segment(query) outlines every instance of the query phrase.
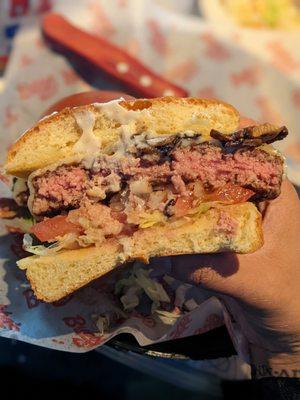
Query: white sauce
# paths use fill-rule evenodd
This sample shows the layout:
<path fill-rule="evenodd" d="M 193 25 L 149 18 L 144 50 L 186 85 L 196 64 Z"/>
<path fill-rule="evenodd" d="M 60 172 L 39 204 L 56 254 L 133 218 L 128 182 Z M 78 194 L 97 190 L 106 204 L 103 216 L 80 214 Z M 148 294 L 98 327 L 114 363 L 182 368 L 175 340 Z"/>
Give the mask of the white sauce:
<path fill-rule="evenodd" d="M 151 119 L 152 117 L 148 109 L 138 110 L 129 110 L 121 106 L 119 103 L 125 99 L 120 98 L 106 103 L 93 103 L 95 107 L 100 109 L 107 119 L 115 121 L 121 125 L 119 128 L 119 139 L 111 149 L 117 157 L 124 156 L 128 151 L 133 150 L 133 147 L 140 149 L 151 144 L 146 141 L 150 139 L 164 140 L 164 135 L 158 138 L 154 132 L 149 131 L 141 133 L 137 133 L 137 128 L 136 123 L 146 118 Z M 74 116 L 79 115 L 76 119 L 78 124 L 82 127 L 83 132 L 82 136 L 74 147 L 74 151 L 89 154 L 95 153 L 95 148 L 100 147 L 92 132 L 92 124 L 88 115 L 94 115 L 89 111 L 88 111 L 83 114 L 83 113 L 74 114 Z M 195 131 L 191 130 L 186 130 L 179 135 L 184 136 L 191 137 L 195 135 Z M 210 139 L 212 139 L 203 134 L 197 138 L 198 144 Z M 197 119 L 199 116 L 195 114 L 192 119 Z M 206 120 L 203 124 L 207 124 Z"/>
<path fill-rule="evenodd" d="M 73 151 L 76 153 L 82 153 L 89 154 L 94 153 L 99 148 L 101 144 L 98 138 L 94 135 L 93 130 L 95 123 L 95 116 L 93 112 L 87 110 L 83 111 L 79 111 L 72 113 L 78 125 L 82 129 L 82 134 L 79 140 L 74 144 Z"/>
<path fill-rule="evenodd" d="M 116 144 L 114 150 L 114 154 L 117 155 L 121 156 L 125 154 L 126 154 L 127 150 L 129 149 L 132 142 L 132 136 L 134 135 L 135 131 L 135 127 L 131 122 L 130 124 L 124 125 L 120 127 L 120 138 L 118 142 Z"/>
<path fill-rule="evenodd" d="M 120 105 L 119 102 L 124 101 L 123 97 L 118 99 L 114 100 L 107 103 L 94 103 L 94 106 L 100 109 L 106 117 L 107 119 L 115 121 L 121 125 L 119 129 L 120 137 L 119 141 L 115 145 L 113 150 L 115 155 L 120 156 L 125 154 L 130 148 L 133 144 L 132 138 L 136 132 L 136 122 L 140 121 L 146 117 L 150 120 L 151 116 L 148 109 L 138 110 L 128 110 Z"/>
<path fill-rule="evenodd" d="M 98 108 L 100 108 L 107 118 L 116 121 L 122 125 L 127 125 L 135 121 L 138 121 L 141 117 L 146 115 L 150 117 L 149 111 L 147 109 L 139 110 L 128 110 L 120 105 L 119 103 L 125 99 L 120 98 L 106 103 L 94 103 L 93 105 Z"/>

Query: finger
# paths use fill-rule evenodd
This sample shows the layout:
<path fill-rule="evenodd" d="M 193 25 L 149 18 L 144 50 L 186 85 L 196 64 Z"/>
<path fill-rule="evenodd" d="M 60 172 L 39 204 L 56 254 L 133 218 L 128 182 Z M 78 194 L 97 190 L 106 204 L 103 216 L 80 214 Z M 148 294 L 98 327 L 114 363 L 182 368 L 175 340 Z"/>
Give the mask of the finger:
<path fill-rule="evenodd" d="M 269 201 L 264 201 L 258 204 L 258 208 L 263 218 L 264 232 L 266 235 L 270 231 L 273 235 L 276 234 L 276 227 L 280 227 L 280 220 L 286 218 L 287 218 L 287 214 L 293 214 L 295 217 L 295 212 L 297 213 L 300 208 L 299 198 L 296 190 L 289 180 L 285 179 L 282 184 L 281 189 L 281 194 L 276 199 Z M 273 222 L 276 221 L 276 223 Z M 286 225 L 286 223 L 283 224 Z"/>
<path fill-rule="evenodd" d="M 131 100 L 135 98 L 122 92 L 112 91 L 103 91 L 99 90 L 97 91 L 93 91 L 78 93 L 64 98 L 60 100 L 53 105 L 44 112 L 43 116 L 48 115 L 56 111 L 59 111 L 66 107 L 71 107 L 89 104 L 96 102 L 107 102 L 122 97 L 126 100 Z"/>
<path fill-rule="evenodd" d="M 274 240 L 278 241 L 278 239 L 282 240 L 284 234 L 296 230 L 300 230 L 300 204 L 297 192 L 289 180 L 285 179 L 282 184 L 281 191 L 279 197 L 269 202 L 265 210 L 263 223 L 265 240 L 266 244 L 268 242 L 272 243 Z"/>
<path fill-rule="evenodd" d="M 272 283 L 272 279 L 275 279 L 277 271 L 274 270 L 282 267 L 276 259 L 276 251 L 288 252 L 282 244 L 283 238 L 290 237 L 290 241 L 298 241 L 300 235 L 299 222 L 295 223 L 295 217 L 300 221 L 299 201 L 296 193 L 291 183 L 286 180 L 282 186 L 282 192 L 279 198 L 270 202 L 265 212 L 264 231 L 264 235 L 265 245 L 253 254 L 239 255 L 228 253 L 223 253 L 211 255 L 200 255 L 180 256 L 172 258 L 173 273 L 178 279 L 227 295 L 240 299 L 246 298 L 250 296 L 258 298 L 263 285 L 267 282 Z M 265 281 L 257 279 L 263 272 Z M 288 254 L 281 258 L 288 259 Z M 299 232 L 294 232 L 297 228 Z M 295 242 L 295 246 L 299 246 Z"/>
<path fill-rule="evenodd" d="M 240 269 L 239 261 L 237 255 L 233 253 L 220 253 L 216 254 L 202 255 L 198 254 L 172 257 L 172 275 L 178 279 L 211 290 L 221 293 L 231 295 L 237 294 L 235 289 L 238 288 L 240 283 L 243 279 L 243 273 Z"/>
<path fill-rule="evenodd" d="M 202 287 L 215 293 L 229 296 L 237 300 L 248 301 L 251 299 L 259 299 L 264 290 L 265 283 L 263 279 L 259 279 L 264 273 L 264 266 L 268 261 L 270 264 L 270 259 L 266 259 L 262 256 L 252 258 L 251 255 L 238 255 L 231 253 L 219 253 L 221 254 L 207 255 L 179 256 L 172 258 L 172 274 L 175 278 L 194 285 Z"/>

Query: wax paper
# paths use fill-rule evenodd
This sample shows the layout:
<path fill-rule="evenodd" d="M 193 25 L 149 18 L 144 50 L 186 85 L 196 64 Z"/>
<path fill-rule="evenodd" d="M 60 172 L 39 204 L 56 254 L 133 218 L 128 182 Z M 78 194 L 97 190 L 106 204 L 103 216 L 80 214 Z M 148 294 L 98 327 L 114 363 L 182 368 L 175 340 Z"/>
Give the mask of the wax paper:
<path fill-rule="evenodd" d="M 244 39 L 243 34 L 238 28 L 229 27 L 221 33 L 219 27 L 196 16 L 179 13 L 180 7 L 172 9 L 170 2 L 166 8 L 163 1 L 116 0 L 108 1 L 93 0 L 71 1 L 51 1 L 53 9 L 65 15 L 70 21 L 96 35 L 100 35 L 124 48 L 154 70 L 187 89 L 191 95 L 205 97 L 218 97 L 235 105 L 243 114 L 262 122 L 284 123 L 290 128 L 291 134 L 279 147 L 286 154 L 289 174 L 293 182 L 300 183 L 300 143 L 297 117 L 300 106 L 300 50 L 289 37 L 283 39 L 274 32 L 269 32 L 259 40 Z M 135 315 L 121 323 L 109 334 L 100 333 L 95 323 L 95 316 L 114 306 L 102 289 L 103 282 L 96 282 L 57 303 L 46 304 L 36 299 L 26 280 L 23 272 L 17 269 L 15 262 L 22 254 L 19 232 L 8 233 L 8 229 L 2 221 L 0 243 L 0 335 L 55 349 L 74 352 L 84 352 L 98 347 L 115 335 L 122 332 L 132 333 L 141 345 L 202 333 L 226 323 L 238 353 L 247 360 L 247 343 L 219 300 L 203 290 L 193 288 L 194 301 L 198 304 L 192 311 L 183 313 L 174 325 L 165 325 L 148 316 Z M 22 132 L 34 124 L 49 106 L 64 96 L 94 88 L 108 89 L 112 87 L 100 74 L 94 82 L 88 82 L 75 71 L 73 67 L 64 57 L 50 50 L 44 41 L 39 26 L 39 19 L 24 22 L 15 38 L 9 61 L 4 77 L 4 87 L 0 99 L 0 114 L 1 134 L 0 163 L 4 162 L 6 150 L 19 136 Z M 6 177 L 1 175 L 0 197 L 7 196 Z M 158 261 L 166 266 L 168 259 Z M 184 288 L 187 292 L 191 287 L 185 284 Z"/>

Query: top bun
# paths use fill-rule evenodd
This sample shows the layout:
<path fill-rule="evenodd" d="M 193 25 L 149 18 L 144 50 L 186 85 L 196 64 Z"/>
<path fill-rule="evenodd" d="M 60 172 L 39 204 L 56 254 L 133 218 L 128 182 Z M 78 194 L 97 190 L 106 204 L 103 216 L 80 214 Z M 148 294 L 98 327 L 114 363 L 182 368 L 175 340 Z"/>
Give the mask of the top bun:
<path fill-rule="evenodd" d="M 142 99 L 126 101 L 120 99 L 107 103 L 97 103 L 71 108 L 66 108 L 59 112 L 44 118 L 23 134 L 19 140 L 9 149 L 5 169 L 8 174 L 25 178 L 33 171 L 78 155 L 81 151 L 78 146 L 74 146 L 81 136 L 83 131 L 76 117 L 87 114 L 92 117 L 93 122 L 92 131 L 95 148 L 95 153 L 99 150 L 106 148 L 118 142 L 123 129 L 130 128 L 130 134 L 138 134 L 144 132 L 150 132 L 154 135 L 173 134 L 181 132 L 200 133 L 209 140 L 210 130 L 214 129 L 226 134 L 238 129 L 240 116 L 237 110 L 230 105 L 220 101 L 194 98 L 185 98 L 165 97 L 153 99 Z"/>

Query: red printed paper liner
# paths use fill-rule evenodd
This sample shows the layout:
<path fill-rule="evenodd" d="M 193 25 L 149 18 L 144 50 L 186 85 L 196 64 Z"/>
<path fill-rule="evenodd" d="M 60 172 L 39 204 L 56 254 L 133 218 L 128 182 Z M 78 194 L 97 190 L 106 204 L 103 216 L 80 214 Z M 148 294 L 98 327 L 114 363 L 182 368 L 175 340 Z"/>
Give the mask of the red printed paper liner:
<path fill-rule="evenodd" d="M 299 120 L 300 98 L 300 49 L 285 36 L 275 33 L 263 35 L 254 41 L 238 29 L 225 31 L 223 25 L 208 24 L 199 18 L 185 16 L 173 13 L 161 8 L 151 0 L 145 0 L 142 7 L 135 7 L 142 2 L 137 0 L 128 2 L 77 1 L 71 9 L 62 2 L 57 2 L 53 11 L 59 12 L 76 25 L 94 35 L 98 35 L 123 48 L 150 68 L 195 96 L 220 98 L 235 105 L 241 113 L 261 122 L 282 122 L 289 127 L 291 134 L 280 146 L 286 152 L 289 176 L 296 183 L 300 183 L 300 151 Z M 0 241 L 0 334 L 42 346 L 67 351 L 85 352 L 104 343 L 109 338 L 97 333 L 90 314 L 100 313 L 104 299 L 91 285 L 59 303 L 45 304 L 37 301 L 26 281 L 23 272 L 16 268 L 15 261 L 23 254 L 19 242 L 18 231 L 9 236 L 2 223 Z M 64 57 L 51 51 L 43 39 L 38 24 L 22 28 L 16 37 L 5 75 L 5 89 L 0 95 L 0 164 L 4 163 L 6 151 L 13 141 L 30 126 L 55 102 L 66 96 L 93 89 L 90 85 L 76 72 Z M 246 354 L 246 347 L 238 333 L 238 327 L 230 322 L 230 318 L 219 301 L 214 297 L 204 299 L 198 307 L 178 320 L 172 328 L 158 330 L 151 318 L 134 317 L 120 326 L 118 332 L 132 332 L 141 344 L 201 333 L 223 322 L 224 315 L 238 352 Z M 7 178 L 0 172 L 0 197 L 10 195 L 5 185 Z M 112 89 L 111 85 L 99 78 L 93 85 L 101 85 L 101 89 Z"/>
<path fill-rule="evenodd" d="M 94 349 L 120 333 L 132 333 L 141 346 L 204 333 L 224 324 L 223 307 L 215 297 L 209 297 L 206 291 L 181 283 L 184 293 L 193 289 L 193 298 L 198 305 L 190 312 L 182 314 L 173 325 L 166 325 L 158 318 L 152 315 L 147 317 L 134 311 L 130 318 L 119 323 L 111 332 L 103 334 L 99 332 L 95 323 L 96 317 L 115 307 L 119 307 L 104 290 L 105 282 L 98 281 L 59 301 L 49 304 L 37 300 L 25 277 L 24 272 L 18 269 L 15 263 L 18 258 L 25 257 L 21 246 L 22 235 L 17 232 L 12 232 L 2 221 L 0 227 L 2 236 L 0 242 L 0 336 L 12 338 L 45 347 L 72 352 L 84 352 Z M 161 259 L 163 277 L 168 269 L 168 258 Z M 157 267 L 160 262 L 154 261 Z"/>

